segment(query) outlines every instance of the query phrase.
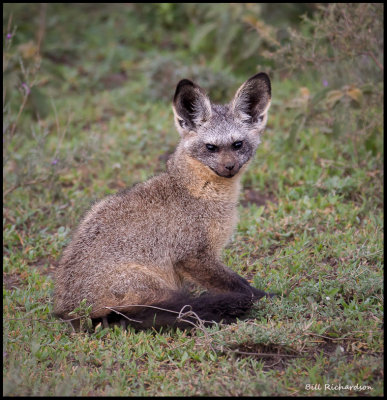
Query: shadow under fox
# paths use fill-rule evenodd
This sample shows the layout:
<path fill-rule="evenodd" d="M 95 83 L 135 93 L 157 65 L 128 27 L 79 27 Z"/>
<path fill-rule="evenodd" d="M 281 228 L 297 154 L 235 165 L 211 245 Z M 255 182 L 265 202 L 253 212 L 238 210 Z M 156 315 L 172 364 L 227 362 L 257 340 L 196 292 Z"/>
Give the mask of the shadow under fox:
<path fill-rule="evenodd" d="M 175 123 L 181 138 L 176 150 L 167 163 L 167 171 L 120 193 L 106 197 L 92 206 L 75 231 L 71 241 L 64 251 L 55 275 L 54 313 L 62 319 L 75 318 L 70 312 L 79 306 L 84 298 L 92 308 L 90 316 L 95 320 L 108 318 L 112 321 L 120 316 L 115 310 L 128 317 L 126 321 L 138 328 L 169 326 L 187 327 L 190 323 L 176 318 L 179 311 L 186 305 L 202 320 L 229 323 L 246 313 L 256 301 L 267 294 L 253 287 L 244 279 L 221 262 L 221 250 L 229 240 L 237 221 L 237 205 L 240 188 L 240 178 L 254 154 L 265 126 L 271 99 L 271 85 L 267 74 L 259 73 L 248 80 L 239 88 L 231 102 L 226 105 L 213 105 L 203 90 L 187 78 L 178 83 L 173 101 Z M 195 298 L 184 289 L 186 282 L 192 282 L 206 288 L 209 292 Z M 195 321 L 190 316 L 187 321 Z M 163 311 L 159 308 L 176 312 Z"/>

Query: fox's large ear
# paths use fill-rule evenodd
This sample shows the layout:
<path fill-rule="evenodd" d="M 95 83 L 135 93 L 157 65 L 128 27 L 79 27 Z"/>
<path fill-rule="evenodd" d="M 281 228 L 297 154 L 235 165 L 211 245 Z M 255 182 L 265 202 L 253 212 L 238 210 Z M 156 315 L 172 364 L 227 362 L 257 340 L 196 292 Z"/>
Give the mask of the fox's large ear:
<path fill-rule="evenodd" d="M 270 106 L 271 100 L 271 84 L 268 75 L 264 73 L 259 73 L 247 80 L 237 91 L 231 105 L 233 111 L 235 116 L 243 121 L 251 124 L 253 128 L 257 128 L 257 130 L 262 130 L 266 124 L 267 118 L 267 112 Z"/>
<path fill-rule="evenodd" d="M 197 85 L 188 79 L 184 79 L 178 83 L 173 100 L 173 109 L 175 117 L 175 124 L 180 134 L 183 135 L 191 131 L 196 131 L 197 128 L 211 117 L 211 104 L 205 92 Z"/>

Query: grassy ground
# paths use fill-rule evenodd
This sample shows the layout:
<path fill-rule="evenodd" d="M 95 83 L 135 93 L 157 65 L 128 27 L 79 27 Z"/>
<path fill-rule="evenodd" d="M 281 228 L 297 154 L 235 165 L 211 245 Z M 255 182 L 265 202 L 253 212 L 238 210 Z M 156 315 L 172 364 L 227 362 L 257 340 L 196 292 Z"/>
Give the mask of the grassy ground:
<path fill-rule="evenodd" d="M 28 84 L 32 89 L 18 119 L 17 114 L 25 96 L 25 91 L 8 91 L 4 122 L 10 134 L 4 138 L 3 229 L 4 254 L 3 285 L 3 395 L 110 395 L 133 396 L 188 395 L 241 396 L 255 395 L 310 396 L 383 395 L 383 197 L 382 184 L 383 170 L 381 105 L 373 110 L 380 127 L 372 137 L 348 130 L 336 135 L 309 124 L 302 127 L 293 139 L 291 133 L 294 116 L 302 110 L 299 81 L 273 79 L 273 101 L 267 129 L 254 161 L 243 179 L 239 223 L 231 244 L 224 251 L 224 262 L 259 288 L 280 293 L 278 298 L 258 302 L 248 320 L 231 325 L 190 331 L 140 332 L 98 327 L 94 333 L 73 333 L 69 327 L 52 317 L 52 273 L 77 221 L 92 201 L 154 175 L 165 168 L 165 161 L 177 143 L 178 135 L 174 128 L 170 102 L 154 94 L 156 82 L 150 79 L 152 70 L 147 63 L 155 49 L 113 45 L 119 14 L 83 27 L 82 40 L 65 23 L 76 16 L 76 9 L 46 20 L 48 32 L 39 70 L 33 72 L 37 59 L 19 46 L 28 42 L 28 27 L 21 27 L 9 46 L 10 72 L 7 79 L 12 82 L 12 63 L 19 54 L 30 72 Z M 230 94 L 247 78 L 229 73 Z M 312 96 L 320 91 L 319 84 L 306 78 L 305 85 Z M 176 82 L 172 81 L 167 96 L 171 98 Z M 60 37 L 61 48 L 54 50 Z"/>

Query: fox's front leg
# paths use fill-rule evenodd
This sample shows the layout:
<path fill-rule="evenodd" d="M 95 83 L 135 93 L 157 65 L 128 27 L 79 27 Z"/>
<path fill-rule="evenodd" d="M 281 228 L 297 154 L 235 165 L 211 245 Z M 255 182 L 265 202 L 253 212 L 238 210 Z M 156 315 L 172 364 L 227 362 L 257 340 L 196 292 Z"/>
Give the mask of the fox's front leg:
<path fill-rule="evenodd" d="M 258 300 L 268 294 L 251 286 L 248 281 L 226 266 L 220 261 L 213 257 L 204 255 L 197 258 L 192 258 L 183 262 L 178 263 L 176 267 L 176 272 L 183 277 L 188 276 L 192 281 L 197 283 L 211 291 L 224 292 L 234 292 L 247 294 Z"/>

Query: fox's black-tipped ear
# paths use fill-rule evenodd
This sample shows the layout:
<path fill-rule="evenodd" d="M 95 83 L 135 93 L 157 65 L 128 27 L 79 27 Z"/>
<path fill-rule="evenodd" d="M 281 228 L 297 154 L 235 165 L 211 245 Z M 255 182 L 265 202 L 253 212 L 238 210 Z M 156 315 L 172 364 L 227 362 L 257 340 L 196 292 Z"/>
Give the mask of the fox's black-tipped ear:
<path fill-rule="evenodd" d="M 173 109 L 175 117 L 175 121 L 178 131 L 182 135 L 190 131 L 194 131 L 203 123 L 211 117 L 211 106 L 210 101 L 203 89 L 188 79 L 183 79 L 178 83 L 173 100 Z"/>
<path fill-rule="evenodd" d="M 271 83 L 267 74 L 263 73 L 258 73 L 246 81 L 237 91 L 231 104 L 233 111 L 237 117 L 245 121 L 254 125 L 265 125 L 267 117 L 267 112 L 270 106 L 271 100 Z"/>

